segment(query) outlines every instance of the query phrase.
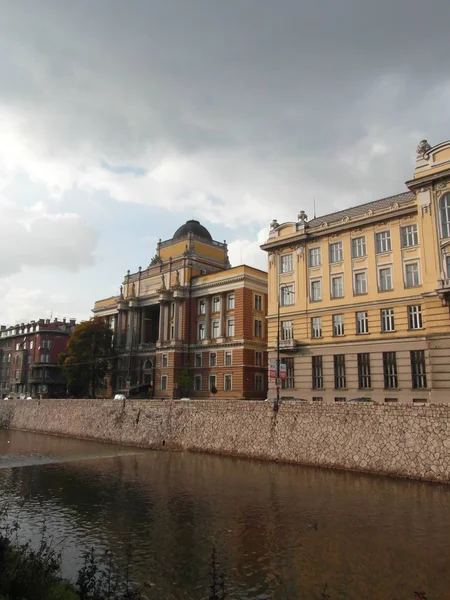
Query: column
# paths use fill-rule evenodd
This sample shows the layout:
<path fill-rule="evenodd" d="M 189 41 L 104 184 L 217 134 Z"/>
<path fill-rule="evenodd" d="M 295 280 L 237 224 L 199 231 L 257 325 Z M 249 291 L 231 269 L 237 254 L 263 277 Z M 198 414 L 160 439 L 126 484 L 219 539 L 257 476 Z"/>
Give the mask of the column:
<path fill-rule="evenodd" d="M 164 303 L 160 301 L 160 306 L 159 327 L 158 342 L 163 342 L 165 338 L 164 335 L 165 335 L 164 318 Z"/>
<path fill-rule="evenodd" d="M 209 339 L 211 336 L 211 297 L 206 295 L 205 300 L 205 339 Z"/>
<path fill-rule="evenodd" d="M 134 323 L 135 319 L 134 318 L 134 312 L 136 312 L 132 309 L 129 309 L 128 316 L 128 324 L 127 337 L 126 344 L 128 347 L 135 343 L 135 340 L 133 339 Z"/>
<path fill-rule="evenodd" d="M 176 300 L 174 300 L 175 305 L 174 308 L 174 318 L 173 322 L 174 326 L 174 340 L 178 340 L 180 336 L 179 335 L 178 326 L 179 320 L 180 322 L 179 315 L 180 303 Z"/>
<path fill-rule="evenodd" d="M 145 309 L 143 308 L 141 308 L 141 314 L 140 333 L 140 344 L 146 343 L 145 342 Z"/>

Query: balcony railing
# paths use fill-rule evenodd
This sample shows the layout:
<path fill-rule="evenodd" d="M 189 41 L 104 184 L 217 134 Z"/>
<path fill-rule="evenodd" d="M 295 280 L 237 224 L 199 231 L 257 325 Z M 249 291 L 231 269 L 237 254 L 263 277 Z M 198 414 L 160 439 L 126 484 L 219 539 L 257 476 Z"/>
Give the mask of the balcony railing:
<path fill-rule="evenodd" d="M 448 305 L 450 302 L 450 278 L 446 278 L 438 281 L 438 287 L 436 291 L 441 299 L 443 304 L 444 305 Z"/>
<path fill-rule="evenodd" d="M 280 340 L 280 349 L 283 350 L 290 350 L 294 349 L 297 345 L 298 344 L 297 340 L 292 339 L 289 339 L 285 340 Z"/>

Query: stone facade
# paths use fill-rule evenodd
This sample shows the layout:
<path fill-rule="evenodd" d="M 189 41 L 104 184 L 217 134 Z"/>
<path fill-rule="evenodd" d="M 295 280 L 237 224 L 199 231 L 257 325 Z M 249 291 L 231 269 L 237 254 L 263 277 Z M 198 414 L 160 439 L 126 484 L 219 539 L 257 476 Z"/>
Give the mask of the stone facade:
<path fill-rule="evenodd" d="M 450 483 L 450 410 L 449 406 L 371 405 L 346 404 L 322 405 L 287 402 L 282 404 L 278 413 L 274 413 L 270 403 L 246 401 L 157 401 L 44 400 L 40 401 L 0 401 L 0 427 L 54 434 L 156 449 L 198 451 L 296 463 L 306 465 L 350 470 Z"/>

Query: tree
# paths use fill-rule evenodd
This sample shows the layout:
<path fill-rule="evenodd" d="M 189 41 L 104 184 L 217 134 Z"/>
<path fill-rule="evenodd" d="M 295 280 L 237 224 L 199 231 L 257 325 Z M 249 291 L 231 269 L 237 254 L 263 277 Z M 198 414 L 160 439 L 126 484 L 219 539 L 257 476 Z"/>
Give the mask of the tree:
<path fill-rule="evenodd" d="M 112 332 L 108 324 L 98 317 L 77 324 L 70 338 L 66 350 L 58 357 L 58 362 L 67 378 L 69 393 L 78 397 L 89 396 L 95 398 L 98 390 L 105 387 L 104 382 L 109 369 L 112 356 Z"/>
<path fill-rule="evenodd" d="M 212 385 L 210 391 L 214 396 L 214 398 L 217 393 L 217 389 L 215 385 Z"/>
<path fill-rule="evenodd" d="M 192 380 L 191 376 L 187 367 L 182 367 L 184 368 L 179 369 L 177 377 L 177 384 L 179 389 L 182 396 L 189 396 L 192 389 Z"/>

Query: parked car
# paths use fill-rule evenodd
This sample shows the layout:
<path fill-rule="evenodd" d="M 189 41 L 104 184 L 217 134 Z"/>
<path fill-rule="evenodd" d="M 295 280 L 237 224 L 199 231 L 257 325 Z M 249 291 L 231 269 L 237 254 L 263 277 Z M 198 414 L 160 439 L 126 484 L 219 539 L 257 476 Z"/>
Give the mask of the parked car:
<path fill-rule="evenodd" d="M 127 399 L 126 395 L 124 394 L 118 393 L 120 394 L 115 394 L 114 399 L 115 400 L 123 401 Z"/>

